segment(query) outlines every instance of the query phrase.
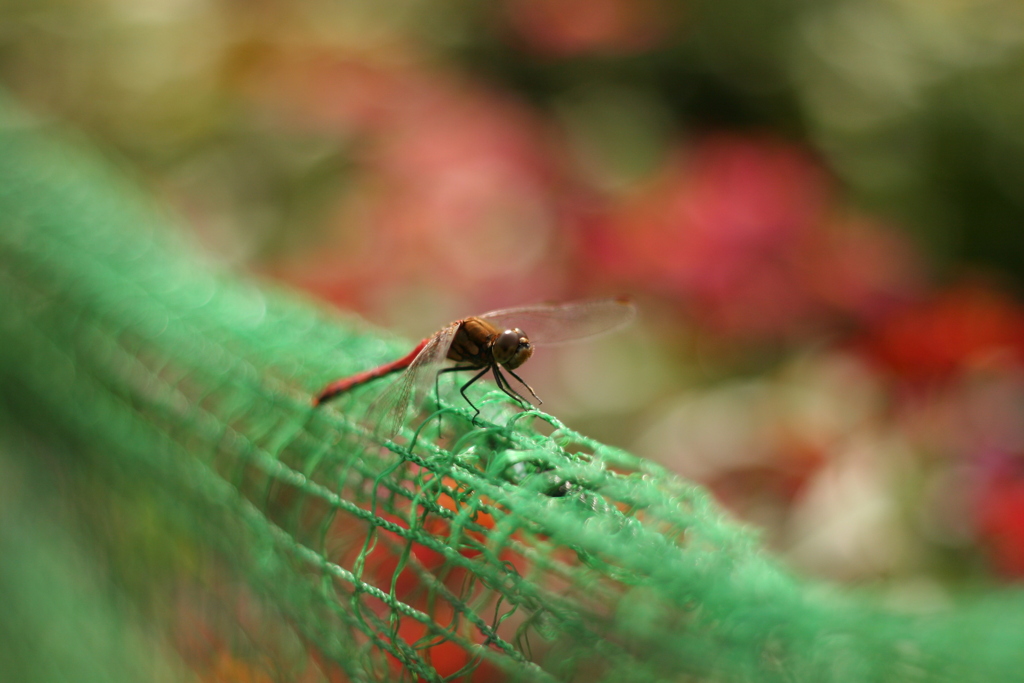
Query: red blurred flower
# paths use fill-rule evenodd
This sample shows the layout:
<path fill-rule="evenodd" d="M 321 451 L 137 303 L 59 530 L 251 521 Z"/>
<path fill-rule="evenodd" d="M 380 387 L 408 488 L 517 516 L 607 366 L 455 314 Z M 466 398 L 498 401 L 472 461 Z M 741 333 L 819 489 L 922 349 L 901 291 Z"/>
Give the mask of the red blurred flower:
<path fill-rule="evenodd" d="M 780 141 L 721 136 L 704 139 L 688 156 L 675 159 L 653 187 L 614 209 L 609 219 L 581 235 L 588 257 L 603 270 L 631 286 L 679 300 L 698 321 L 721 334 L 742 337 L 791 337 L 838 314 L 875 315 L 879 307 L 913 287 L 912 252 L 896 237 L 862 222 L 836 219 L 832 207 L 836 200 L 828 176 L 803 150 Z"/>
<path fill-rule="evenodd" d="M 872 331 L 862 343 L 862 347 L 870 358 L 900 378 L 915 383 L 945 379 L 971 368 L 986 364 L 1011 359 L 1017 363 L 1024 362 L 1024 309 L 1009 296 L 995 288 L 975 283 L 967 283 L 946 290 L 919 304 L 896 312 Z"/>
<path fill-rule="evenodd" d="M 652 48 L 665 36 L 673 22 L 672 11 L 668 4 L 657 0 L 506 0 L 506 9 L 510 25 L 530 49 L 543 54 L 561 56 L 591 53 L 633 53 Z"/>
<path fill-rule="evenodd" d="M 979 539 L 986 549 L 993 569 L 1003 577 L 1017 579 L 1024 578 L 1024 476 L 1019 471 L 992 478 L 980 489 L 976 517 Z"/>
<path fill-rule="evenodd" d="M 900 234 L 864 219 L 854 217 L 845 220 L 835 219 L 826 227 L 816 232 L 812 248 L 818 255 L 808 254 L 808 288 L 819 307 L 840 313 L 849 318 L 869 325 L 908 303 L 925 286 L 920 259 L 908 241 Z"/>

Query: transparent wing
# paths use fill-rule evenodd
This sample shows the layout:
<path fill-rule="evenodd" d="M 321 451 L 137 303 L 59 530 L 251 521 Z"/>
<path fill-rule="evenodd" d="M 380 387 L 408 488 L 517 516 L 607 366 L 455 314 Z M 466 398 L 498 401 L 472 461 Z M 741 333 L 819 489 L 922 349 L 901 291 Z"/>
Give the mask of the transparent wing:
<path fill-rule="evenodd" d="M 406 369 L 375 399 L 368 409 L 364 419 L 367 426 L 373 429 L 375 435 L 387 439 L 394 437 L 405 421 L 410 403 L 414 397 L 420 401 L 432 385 L 437 371 L 446 358 L 461 320 L 444 328 L 432 336 Z"/>
<path fill-rule="evenodd" d="M 532 344 L 549 345 L 575 341 L 600 335 L 622 328 L 631 322 L 636 314 L 636 305 L 629 299 L 623 297 L 556 304 L 544 304 L 493 311 L 477 317 L 488 321 L 500 330 L 518 327 L 524 331 Z"/>

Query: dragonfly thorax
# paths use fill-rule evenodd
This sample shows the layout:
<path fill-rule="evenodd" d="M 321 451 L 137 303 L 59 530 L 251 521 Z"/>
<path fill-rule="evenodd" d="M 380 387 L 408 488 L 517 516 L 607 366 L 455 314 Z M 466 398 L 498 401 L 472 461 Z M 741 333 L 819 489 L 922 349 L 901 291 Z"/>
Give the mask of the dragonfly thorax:
<path fill-rule="evenodd" d="M 491 352 L 495 362 L 509 369 L 517 368 L 530 358 L 533 352 L 533 348 L 524 332 L 518 328 L 506 330 L 496 335 L 491 345 Z"/>

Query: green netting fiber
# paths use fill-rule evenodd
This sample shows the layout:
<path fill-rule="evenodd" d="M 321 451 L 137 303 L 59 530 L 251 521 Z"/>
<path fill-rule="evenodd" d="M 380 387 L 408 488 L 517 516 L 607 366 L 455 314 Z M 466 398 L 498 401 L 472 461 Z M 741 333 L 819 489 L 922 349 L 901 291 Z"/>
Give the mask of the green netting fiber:
<path fill-rule="evenodd" d="M 173 226 L 131 184 L 83 150 L 0 102 L 0 424 L 61 444 L 114 495 L 144 495 L 151 513 L 188 535 L 199 550 L 219 558 L 231 578 L 251 590 L 290 630 L 329 680 L 375 680 L 778 681 L 1000 681 L 1024 679 L 1024 596 L 1015 591 L 973 598 L 930 616 L 895 614 L 862 597 L 797 579 L 762 551 L 751 533 L 721 515 L 703 491 L 642 460 L 573 432 L 546 415 L 519 412 L 502 393 L 482 387 L 473 402 L 485 406 L 483 423 L 473 424 L 462 400 L 435 406 L 443 420 L 411 414 L 397 445 L 377 442 L 358 421 L 374 390 L 352 392 L 325 409 L 312 410 L 309 397 L 325 380 L 390 359 L 407 347 L 296 298 L 224 275 L 175 240 Z M 278 670 L 277 680 L 297 680 L 293 672 Z"/>

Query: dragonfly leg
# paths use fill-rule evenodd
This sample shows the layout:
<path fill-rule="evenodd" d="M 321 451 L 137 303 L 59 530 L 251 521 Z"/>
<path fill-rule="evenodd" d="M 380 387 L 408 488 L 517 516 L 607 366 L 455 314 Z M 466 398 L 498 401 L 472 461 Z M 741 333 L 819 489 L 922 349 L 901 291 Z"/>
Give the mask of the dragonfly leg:
<path fill-rule="evenodd" d="M 511 369 L 505 368 L 505 370 L 521 383 L 521 384 L 527 388 L 533 397 L 533 398 L 537 400 L 538 404 L 543 404 L 543 402 L 537 395 L 530 385 L 528 384 L 513 371 Z"/>
<path fill-rule="evenodd" d="M 435 376 L 435 400 L 439 405 L 439 379 L 442 374 L 460 371 L 475 370 L 479 370 L 478 366 L 455 366 L 442 369 L 437 372 Z"/>
<path fill-rule="evenodd" d="M 495 378 L 498 385 L 501 390 L 515 400 L 528 409 L 533 406 L 528 401 L 512 388 L 509 382 L 501 373 L 497 365 L 493 365 L 493 369 Z"/>
<path fill-rule="evenodd" d="M 480 409 L 475 406 L 466 394 L 466 389 L 483 376 L 490 368 L 490 366 L 485 366 L 482 370 L 475 375 L 460 388 L 460 393 L 469 405 L 474 409 L 473 422 L 476 423 L 476 418 L 480 413 Z M 461 368 L 464 369 L 476 369 L 474 368 Z"/>

